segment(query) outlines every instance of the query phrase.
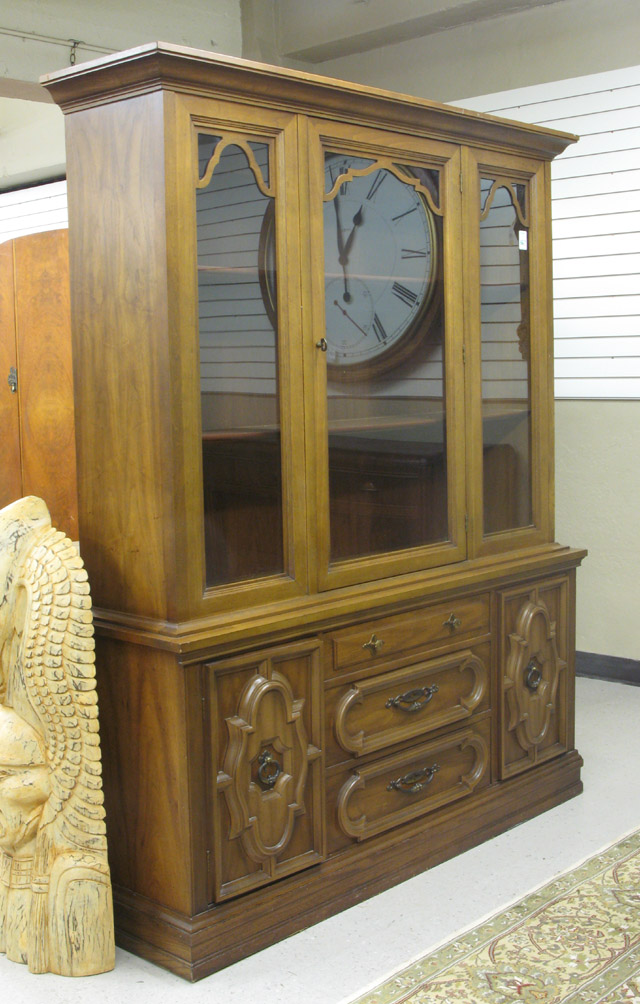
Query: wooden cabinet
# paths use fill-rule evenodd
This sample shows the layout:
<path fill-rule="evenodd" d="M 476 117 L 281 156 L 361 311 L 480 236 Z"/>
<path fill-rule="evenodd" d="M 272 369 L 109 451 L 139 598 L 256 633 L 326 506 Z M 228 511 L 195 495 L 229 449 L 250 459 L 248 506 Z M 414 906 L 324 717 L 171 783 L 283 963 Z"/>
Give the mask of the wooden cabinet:
<path fill-rule="evenodd" d="M 68 243 L 66 230 L 55 230 L 21 237 L 0 245 L 0 438 L 0 508 L 25 495 L 35 495 L 44 499 L 52 516 L 52 524 L 74 540 L 78 540 L 78 526 L 69 291 Z"/>
<path fill-rule="evenodd" d="M 549 193 L 551 160 L 573 137 L 336 81 L 157 43 L 56 73 L 44 82 L 66 113 L 73 341 L 79 473 L 80 537 L 95 604 L 105 792 L 119 942 L 190 979 L 197 979 L 579 793 L 581 757 L 573 747 L 575 570 L 585 553 L 554 542 Z"/>

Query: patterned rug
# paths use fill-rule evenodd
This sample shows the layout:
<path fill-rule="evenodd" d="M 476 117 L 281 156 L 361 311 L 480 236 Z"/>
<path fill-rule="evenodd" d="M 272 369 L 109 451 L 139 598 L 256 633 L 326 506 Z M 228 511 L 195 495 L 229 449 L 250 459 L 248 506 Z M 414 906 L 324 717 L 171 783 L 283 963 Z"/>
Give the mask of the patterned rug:
<path fill-rule="evenodd" d="M 640 1004 L 640 830 L 463 935 L 436 950 L 357 999 L 354 1004 L 562 1004 Z"/>

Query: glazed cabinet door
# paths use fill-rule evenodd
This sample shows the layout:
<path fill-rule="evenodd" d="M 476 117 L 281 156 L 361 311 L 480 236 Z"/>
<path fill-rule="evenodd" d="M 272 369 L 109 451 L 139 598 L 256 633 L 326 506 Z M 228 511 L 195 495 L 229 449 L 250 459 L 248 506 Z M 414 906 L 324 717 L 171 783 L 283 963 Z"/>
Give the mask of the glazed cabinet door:
<path fill-rule="evenodd" d="M 187 361 L 182 373 L 189 386 L 181 401 L 186 447 L 185 475 L 189 510 L 185 530 L 190 561 L 186 562 L 193 602 L 201 608 L 233 609 L 306 591 L 305 484 L 295 473 L 304 464 L 300 305 L 297 152 L 297 123 L 294 115 L 184 96 L 176 103 L 178 154 L 184 165 L 176 212 L 170 216 L 177 228 L 175 243 L 179 324 L 185 329 L 180 349 Z"/>
<path fill-rule="evenodd" d="M 215 792 L 213 813 L 214 867 L 215 876 L 212 900 L 223 900 L 315 864 L 324 857 L 323 782 L 323 758 L 321 750 L 322 695 L 320 680 L 319 643 L 307 641 L 208 665 Z"/>
<path fill-rule="evenodd" d="M 573 577 L 563 577 L 504 592 L 499 596 L 502 652 L 501 659 L 501 777 L 507 778 L 573 748 L 574 664 L 575 602 Z"/>
<path fill-rule="evenodd" d="M 311 252 L 310 280 L 304 292 L 310 304 L 311 329 L 305 336 L 308 386 L 314 388 L 312 420 L 308 423 L 307 476 L 313 505 L 309 533 L 317 560 L 319 587 L 324 589 L 459 560 L 465 555 L 464 510 L 464 457 L 462 392 L 461 299 L 454 259 L 460 245 L 459 149 L 446 144 L 409 137 L 310 121 L 300 157 L 309 161 L 308 218 L 302 218 L 303 242 Z"/>
<path fill-rule="evenodd" d="M 553 396 L 553 342 L 550 294 L 549 169 L 545 164 L 511 156 L 465 149 L 464 159 L 466 314 L 468 344 L 466 373 L 468 410 L 470 547 L 472 555 L 488 554 L 553 540 L 553 436 L 551 420 Z"/>

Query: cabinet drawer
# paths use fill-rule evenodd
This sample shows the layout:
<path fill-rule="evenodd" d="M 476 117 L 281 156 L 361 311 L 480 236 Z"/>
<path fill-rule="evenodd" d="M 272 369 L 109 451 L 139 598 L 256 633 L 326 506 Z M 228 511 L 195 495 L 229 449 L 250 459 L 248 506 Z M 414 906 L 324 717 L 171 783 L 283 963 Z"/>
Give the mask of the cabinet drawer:
<path fill-rule="evenodd" d="M 332 669 L 334 673 L 369 665 L 381 664 L 386 660 L 407 652 L 421 649 L 433 643 L 468 638 L 488 632 L 490 623 L 490 606 L 489 593 L 469 598 L 456 599 L 393 616 L 363 622 L 330 634 L 333 650 Z"/>
<path fill-rule="evenodd" d="M 331 689 L 325 694 L 327 763 L 337 763 L 344 759 L 345 753 L 351 756 L 363 756 L 389 746 L 414 739 L 447 725 L 462 721 L 489 706 L 489 684 L 490 644 L 486 644 L 473 650 L 466 648 L 448 655 Z"/>
<path fill-rule="evenodd" d="M 336 799 L 336 816 L 338 828 L 348 837 L 361 841 L 467 796 L 476 789 L 488 785 L 490 778 L 490 723 L 486 721 L 395 755 L 381 758 L 357 769 L 348 770 L 339 775 L 340 786 Z"/>

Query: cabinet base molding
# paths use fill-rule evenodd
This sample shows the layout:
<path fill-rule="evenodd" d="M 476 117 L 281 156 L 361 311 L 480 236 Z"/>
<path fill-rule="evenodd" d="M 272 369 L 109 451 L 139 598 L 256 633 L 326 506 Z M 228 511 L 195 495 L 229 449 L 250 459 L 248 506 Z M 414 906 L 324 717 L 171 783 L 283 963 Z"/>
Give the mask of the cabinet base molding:
<path fill-rule="evenodd" d="M 574 750 L 524 775 L 489 787 L 456 807 L 384 835 L 343 852 L 299 875 L 286 878 L 251 894 L 250 904 L 244 896 L 192 917 L 171 911 L 139 895 L 114 887 L 117 944 L 193 983 L 211 974 L 424 871 L 582 793 L 583 786 L 579 776 L 583 758 Z M 385 870 L 380 869 L 380 860 L 385 861 Z"/>

